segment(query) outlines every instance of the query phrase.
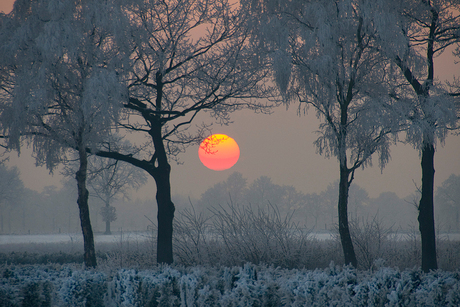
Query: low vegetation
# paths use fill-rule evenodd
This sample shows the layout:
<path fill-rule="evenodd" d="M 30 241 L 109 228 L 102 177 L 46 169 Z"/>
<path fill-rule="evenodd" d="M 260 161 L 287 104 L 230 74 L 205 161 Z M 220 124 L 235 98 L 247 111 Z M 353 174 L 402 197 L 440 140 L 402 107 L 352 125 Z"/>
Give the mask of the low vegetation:
<path fill-rule="evenodd" d="M 1 266 L 0 271 L 0 306 L 7 306 L 458 306 L 460 299 L 460 274 L 450 272 L 436 272 L 424 273 L 418 269 L 404 270 L 381 268 L 375 271 L 361 271 L 348 267 L 331 265 L 324 269 L 310 270 L 290 270 L 262 265 L 247 264 L 237 267 L 217 267 L 201 266 L 191 267 L 158 265 L 148 270 L 120 269 L 108 272 L 99 270 L 83 270 L 74 265 Z"/>
<path fill-rule="evenodd" d="M 360 267 L 356 269 L 344 266 L 338 233 L 323 241 L 292 221 L 292 216 L 281 215 L 276 206 L 258 207 L 230 206 L 215 208 L 208 214 L 187 210 L 179 211 L 176 218 L 174 245 L 176 263 L 172 266 L 156 265 L 155 225 L 151 225 L 152 234 L 142 241 L 120 241 L 96 245 L 99 267 L 95 270 L 84 270 L 81 242 L 65 244 L 4 245 L 0 257 L 0 306 L 73 306 L 239 306 L 320 305 L 360 306 L 409 305 L 458 306 L 460 299 L 460 242 L 438 238 L 439 265 L 442 270 L 426 273 L 420 270 L 421 254 L 419 240 L 415 230 L 411 233 L 400 234 L 398 240 L 391 228 L 384 228 L 380 219 L 352 220 L 351 231 L 355 243 Z"/>
<path fill-rule="evenodd" d="M 210 266 L 241 266 L 248 262 L 257 265 L 266 265 L 290 269 L 306 269 L 310 270 L 327 268 L 332 262 L 338 265 L 344 265 L 340 243 L 337 231 L 332 233 L 329 239 L 321 239 L 300 224 L 293 222 L 293 215 L 283 215 L 276 206 L 256 207 L 230 204 L 203 212 L 197 212 L 193 208 L 176 212 L 174 239 L 175 264 L 188 267 L 201 265 Z M 386 227 L 384 222 L 376 217 L 367 219 L 352 219 L 350 224 L 352 237 L 355 245 L 360 270 L 373 270 L 382 266 L 406 269 L 420 266 L 421 259 L 420 238 L 415 228 L 409 232 L 399 233 L 390 227 Z M 149 233 L 145 233 L 145 240 L 128 240 L 120 235 L 120 240 L 110 243 L 96 243 L 97 256 L 101 267 L 116 269 L 148 269 L 155 265 L 156 245 L 155 239 L 156 226 L 152 224 Z M 23 244 L 3 245 L 0 255 L 0 263 L 11 265 L 15 264 L 82 263 L 82 242 L 71 243 Z M 460 242 L 440 235 L 437 242 L 439 269 L 446 271 L 457 271 L 460 267 Z"/>

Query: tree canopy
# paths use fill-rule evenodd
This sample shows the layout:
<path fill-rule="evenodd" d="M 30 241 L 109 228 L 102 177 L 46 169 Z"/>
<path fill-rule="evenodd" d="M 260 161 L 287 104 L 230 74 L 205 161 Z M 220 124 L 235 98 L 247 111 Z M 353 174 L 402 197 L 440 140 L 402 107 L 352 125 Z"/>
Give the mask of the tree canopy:
<path fill-rule="evenodd" d="M 78 189 L 78 203 L 85 248 L 85 264 L 90 267 L 96 266 L 93 236 L 90 220 L 86 184 L 88 147 L 94 150 L 112 134 L 113 123 L 118 120 L 122 103 L 126 98 L 126 89 L 118 76 L 123 64 L 123 53 L 115 41 L 114 30 L 120 21 L 118 7 L 111 1 L 104 2 L 79 0 L 65 2 L 57 1 L 20 1 L 15 2 L 13 11 L 2 19 L 0 33 L 2 61 L 0 65 L 4 69 L 2 81 L 2 99 L 0 119 L 2 131 L 9 149 L 20 150 L 21 143 L 25 141 L 33 146 L 33 150 L 37 165 L 45 165 L 52 172 L 57 164 L 65 162 L 76 153 L 79 163 L 79 168 L 76 174 Z"/>
<path fill-rule="evenodd" d="M 256 26 L 255 35 L 260 43 L 267 49 L 271 58 L 276 82 L 286 104 L 295 101 L 300 102 L 298 110 L 305 113 L 311 105 L 315 110 L 318 117 L 322 122 L 317 132 L 319 136 L 315 142 L 318 152 L 329 157 L 336 157 L 339 163 L 340 174 L 339 191 L 339 226 L 346 263 L 357 264 L 348 228 L 348 216 L 347 207 L 349 187 L 358 168 L 371 165 L 373 154 L 378 153 L 380 167 L 384 167 L 390 157 L 389 147 L 395 140 L 394 134 L 398 131 L 401 119 L 390 112 L 394 100 L 388 95 L 392 88 L 391 77 L 388 72 L 388 61 L 379 52 L 375 26 L 373 22 L 374 14 L 372 4 L 359 1 L 345 0 L 343 1 L 294 1 L 283 3 L 268 1 L 255 2 L 247 1 L 243 5 L 253 12 Z"/>

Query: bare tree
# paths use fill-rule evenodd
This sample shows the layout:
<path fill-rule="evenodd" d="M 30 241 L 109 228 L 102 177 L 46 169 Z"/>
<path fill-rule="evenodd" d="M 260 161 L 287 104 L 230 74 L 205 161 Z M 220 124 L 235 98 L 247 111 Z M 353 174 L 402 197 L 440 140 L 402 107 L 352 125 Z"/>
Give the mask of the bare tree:
<path fill-rule="evenodd" d="M 395 140 L 389 135 L 397 129 L 398 121 L 391 117 L 388 110 L 393 101 L 387 96 L 390 86 L 387 73 L 388 63 L 378 52 L 370 4 L 359 1 L 344 0 L 342 1 L 295 1 L 285 2 L 261 1 L 257 2 L 246 1 L 247 10 L 254 13 L 256 33 L 262 45 L 270 50 L 276 82 L 288 105 L 290 101 L 300 101 L 299 113 L 305 112 L 310 105 L 316 110 L 317 117 L 322 121 L 317 132 L 319 136 L 315 143 L 319 153 L 329 157 L 336 157 L 339 163 L 339 180 L 338 213 L 340 237 L 346 264 L 351 264 L 356 267 L 357 263 L 348 225 L 348 203 L 349 189 L 357 169 L 371 165 L 373 153 L 378 153 L 379 164 L 382 169 L 390 157 L 389 146 Z"/>
<path fill-rule="evenodd" d="M 457 1 L 439 0 L 409 0 L 405 1 L 388 1 L 387 6 L 393 9 L 379 17 L 377 27 L 382 53 L 394 62 L 399 69 L 399 75 L 394 77 L 398 86 L 392 94 L 398 101 L 399 112 L 405 115 L 407 120 L 406 141 L 419 150 L 421 158 L 422 177 L 421 198 L 418 207 L 419 214 L 418 219 L 422 242 L 422 269 L 426 272 L 437 269 L 433 198 L 434 194 L 434 160 L 435 148 L 438 140 L 442 143 L 448 134 L 449 130 L 458 129 L 458 120 L 460 116 L 459 98 L 460 94 L 455 88 L 448 89 L 448 84 L 443 84 L 435 79 L 434 61 L 435 57 L 445 51 L 450 46 L 457 46 L 457 55 L 459 50 L 460 36 L 460 5 Z"/>
<path fill-rule="evenodd" d="M 70 153 L 77 154 L 79 165 L 76 175 L 78 190 L 78 203 L 81 225 L 84 241 L 84 260 L 87 267 L 96 266 L 93 234 L 89 216 L 88 193 L 86 186 L 88 161 L 87 147 L 95 149 L 111 132 L 112 122 L 117 118 L 125 92 L 116 72 L 123 64 L 120 57 L 121 53 L 110 32 L 122 22 L 116 14 L 116 6 L 109 1 L 104 2 L 80 0 L 62 2 L 52 1 L 16 1 L 13 11 L 2 18 L 1 33 L 1 67 L 7 70 L 2 81 L 1 112 L 1 127 L 9 149 L 15 149 L 19 151 L 22 141 L 26 141 L 33 146 L 35 157 L 38 165 L 45 164 L 52 172 L 58 163 L 66 162 Z"/>
<path fill-rule="evenodd" d="M 131 56 L 132 65 L 128 75 L 129 100 L 125 103 L 126 117 L 119 125 L 136 138 L 143 140 L 138 146 L 126 148 L 118 148 L 108 143 L 106 150 L 96 151 L 97 155 L 127 162 L 146 171 L 155 181 L 158 210 L 157 263 L 173 263 L 172 241 L 173 221 L 175 208 L 171 198 L 170 172 L 171 168 L 170 162 L 189 145 L 200 142 L 208 131 L 209 125 L 192 126 L 192 122 L 197 119 L 199 112 L 207 110 L 221 123 L 229 123 L 229 113 L 242 107 L 248 107 L 263 111 L 266 107 L 265 103 L 256 104 L 251 98 L 265 97 L 269 92 L 262 83 L 268 71 L 252 48 L 244 26 L 244 11 L 224 1 L 212 0 L 154 0 L 150 1 L 132 1 L 123 4 L 126 15 L 132 21 L 123 41 L 133 49 Z"/>
<path fill-rule="evenodd" d="M 101 214 L 106 225 L 105 234 L 111 234 L 110 223 L 116 220 L 116 208 L 110 205 L 112 201 L 113 201 L 120 197 L 126 200 L 130 200 L 129 193 L 131 189 L 136 189 L 136 190 L 146 183 L 147 179 L 144 172 L 137 168 L 123 162 L 115 161 L 93 156 L 90 160 L 90 172 L 88 178 L 88 184 L 90 188 L 90 197 L 91 194 L 103 201 L 105 205 L 101 209 Z"/>

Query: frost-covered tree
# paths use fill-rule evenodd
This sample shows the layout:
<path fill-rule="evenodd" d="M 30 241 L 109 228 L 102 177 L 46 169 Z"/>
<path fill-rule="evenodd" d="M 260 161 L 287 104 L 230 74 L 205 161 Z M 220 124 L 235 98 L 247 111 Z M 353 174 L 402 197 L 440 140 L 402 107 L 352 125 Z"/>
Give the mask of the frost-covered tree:
<path fill-rule="evenodd" d="M 389 147 L 392 141 L 389 133 L 396 129 L 398 121 L 391 118 L 388 110 L 393 101 L 388 95 L 390 84 L 387 71 L 388 63 L 378 52 L 372 10 L 372 5 L 369 1 L 349 0 L 335 1 L 244 1 L 247 10 L 252 12 L 255 17 L 254 27 L 258 42 L 271 53 L 275 80 L 287 104 L 292 101 L 300 101 L 299 113 L 305 112 L 309 106 L 313 107 L 321 123 L 317 132 L 319 136 L 315 143 L 319 153 L 329 157 L 336 157 L 339 163 L 338 226 L 346 264 L 358 265 L 348 227 L 348 203 L 349 189 L 357 169 L 371 165 L 373 153 L 378 153 L 379 166 L 383 168 L 390 158 Z"/>
<path fill-rule="evenodd" d="M 146 183 L 147 178 L 142 170 L 126 163 L 93 156 L 90 159 L 90 172 L 88 178 L 88 185 L 90 188 L 90 197 L 92 193 L 93 196 L 99 198 L 105 205 L 102 207 L 100 212 L 104 221 L 106 226 L 105 230 L 105 234 L 111 234 L 110 223 L 116 220 L 116 208 L 111 206 L 111 202 L 121 197 L 129 201 L 129 192 L 133 189 L 137 189 L 136 190 Z"/>
<path fill-rule="evenodd" d="M 17 0 L 10 15 L 3 16 L 0 32 L 0 66 L 8 72 L 2 74 L 1 119 L 2 134 L 7 136 L 7 144 L 10 149 L 20 150 L 20 145 L 24 141 L 32 145 L 37 164 L 44 165 L 52 171 L 58 164 L 66 161 L 70 153 L 78 155 L 79 166 L 76 175 L 78 190 L 78 203 L 81 225 L 84 241 L 84 264 L 89 267 L 96 266 L 93 234 L 89 215 L 87 181 L 88 149 L 96 150 L 101 142 L 110 134 L 113 121 L 117 118 L 126 91 L 121 85 L 117 72 L 123 65 L 120 50 L 112 34 L 122 24 L 122 20 L 117 14 L 117 6 L 110 1 L 75 0 L 71 1 L 35 1 Z"/>
<path fill-rule="evenodd" d="M 200 142 L 208 131 L 209 125 L 191 125 L 201 111 L 207 110 L 221 123 L 228 123 L 230 112 L 245 106 L 264 110 L 265 105 L 256 105 L 250 98 L 265 96 L 267 92 L 262 81 L 267 73 L 264 64 L 259 61 L 256 52 L 251 48 L 244 22 L 244 11 L 226 1 L 214 0 L 135 0 L 123 3 L 124 10 L 131 23 L 125 32 L 124 41 L 132 50 L 130 57 L 132 67 L 128 73 L 129 100 L 123 105 L 127 113 L 127 119 L 119 124 L 134 136 L 142 140 L 137 147 L 119 148 L 108 145 L 106 150 L 98 151 L 97 155 L 127 162 L 146 171 L 156 182 L 156 199 L 158 207 L 157 262 L 162 263 L 173 263 L 172 243 L 173 221 L 175 208 L 171 198 L 170 172 L 171 168 L 170 162 L 189 145 Z"/>
<path fill-rule="evenodd" d="M 451 129 L 458 129 L 458 122 L 460 115 L 459 87 L 455 88 L 449 88 L 448 83 L 444 84 L 435 78 L 435 58 L 449 47 L 456 47 L 454 54 L 460 55 L 460 5 L 459 1 L 441 0 L 418 0 L 396 1 L 389 0 L 381 4 L 391 9 L 382 14 L 376 14 L 375 21 L 382 53 L 389 59 L 393 61 L 399 70 L 399 75 L 394 76 L 398 86 L 391 95 L 398 100 L 398 107 L 407 120 L 406 141 L 411 144 L 419 151 L 421 158 L 422 177 L 421 196 L 418 208 L 419 213 L 418 218 L 422 244 L 422 270 L 427 271 L 437 268 L 433 199 L 434 193 L 434 159 L 435 149 L 438 142 L 442 144 Z"/>

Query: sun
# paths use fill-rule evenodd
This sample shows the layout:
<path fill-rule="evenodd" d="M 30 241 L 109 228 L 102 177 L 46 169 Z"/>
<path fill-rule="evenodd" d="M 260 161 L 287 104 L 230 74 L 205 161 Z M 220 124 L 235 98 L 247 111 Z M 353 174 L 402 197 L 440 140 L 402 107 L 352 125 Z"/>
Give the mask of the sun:
<path fill-rule="evenodd" d="M 213 134 L 202 141 L 199 148 L 198 153 L 200 161 L 208 168 L 212 170 L 220 171 L 228 169 L 235 165 L 239 158 L 240 152 L 239 147 L 234 139 L 224 134 Z"/>

